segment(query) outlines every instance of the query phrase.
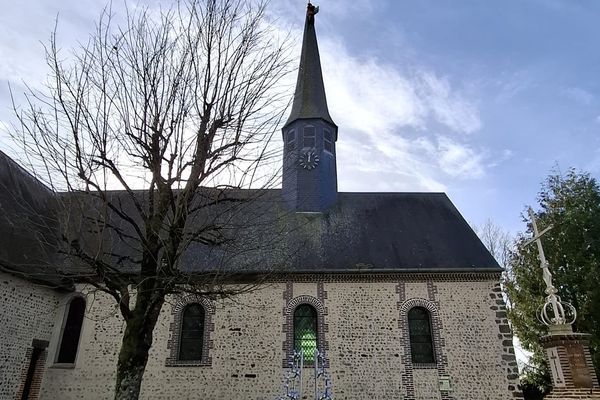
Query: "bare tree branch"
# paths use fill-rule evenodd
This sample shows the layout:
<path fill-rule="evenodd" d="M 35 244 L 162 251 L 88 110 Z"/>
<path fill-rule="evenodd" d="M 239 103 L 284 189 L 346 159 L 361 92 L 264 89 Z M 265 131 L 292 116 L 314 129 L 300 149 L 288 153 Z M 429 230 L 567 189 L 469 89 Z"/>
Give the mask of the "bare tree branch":
<path fill-rule="evenodd" d="M 25 108 L 12 103 L 19 123 L 12 135 L 26 154 L 46 172 L 40 178 L 55 191 L 59 253 L 68 257 L 62 272 L 67 279 L 88 284 L 113 298 L 127 324 L 118 363 L 115 399 L 137 399 L 156 321 L 168 294 L 190 293 L 208 297 L 228 297 L 256 289 L 263 277 L 242 285 L 226 285 L 235 272 L 222 267 L 232 259 L 260 249 L 260 240 L 268 244 L 269 238 L 254 238 L 242 246 L 235 241 L 250 235 L 235 223 L 252 218 L 245 208 L 261 195 L 233 196 L 228 188 L 246 188 L 260 177 L 267 185 L 275 181 L 276 170 L 262 169 L 277 154 L 268 150 L 269 142 L 279 125 L 288 101 L 280 81 L 291 69 L 287 38 L 281 38 L 264 22 L 265 4 L 254 5 L 243 0 L 188 0 L 163 13 L 128 9 L 124 26 L 115 26 L 111 8 L 104 9 L 92 37 L 69 57 L 61 52 L 54 33 L 46 50 L 46 60 L 50 71 L 48 87 L 43 91 L 28 89 Z M 181 264 L 191 245 L 205 247 L 219 256 L 195 273 Z M 205 189 L 216 184 L 221 188 Z M 260 206 L 252 211 L 261 214 Z"/>

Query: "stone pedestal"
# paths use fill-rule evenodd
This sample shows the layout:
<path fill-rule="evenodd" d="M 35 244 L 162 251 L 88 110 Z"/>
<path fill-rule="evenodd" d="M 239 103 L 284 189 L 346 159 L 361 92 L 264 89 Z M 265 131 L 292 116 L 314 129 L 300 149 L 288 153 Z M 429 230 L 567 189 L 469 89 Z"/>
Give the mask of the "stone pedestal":
<path fill-rule="evenodd" d="M 589 348 L 589 334 L 573 333 L 569 326 L 551 326 L 550 334 L 542 338 L 542 343 L 545 349 L 552 376 L 552 391 L 544 398 L 565 400 L 576 399 L 589 399 L 600 400 L 600 388 L 594 369 Z"/>

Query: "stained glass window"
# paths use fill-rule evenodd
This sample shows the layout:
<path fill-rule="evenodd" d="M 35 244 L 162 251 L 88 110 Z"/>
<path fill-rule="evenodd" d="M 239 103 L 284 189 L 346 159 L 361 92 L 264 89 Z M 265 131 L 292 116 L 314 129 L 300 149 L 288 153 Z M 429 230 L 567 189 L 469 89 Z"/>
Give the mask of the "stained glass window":
<path fill-rule="evenodd" d="M 308 304 L 302 304 L 295 309 L 294 314 L 294 350 L 303 352 L 304 356 L 304 361 L 310 363 L 314 362 L 314 355 L 315 351 L 318 347 L 317 331 L 317 313 L 314 307 Z"/>
<path fill-rule="evenodd" d="M 183 312 L 181 330 L 179 353 L 179 360 L 202 360 L 203 341 L 204 329 L 205 311 L 201 304 L 193 303 L 186 306 Z"/>
<path fill-rule="evenodd" d="M 408 316 L 412 363 L 434 363 L 434 351 L 432 337 L 430 318 L 430 314 L 425 308 L 419 307 L 414 307 L 409 311 Z"/>
<path fill-rule="evenodd" d="M 59 349 L 56 361 L 58 363 L 75 363 L 83 320 L 85 312 L 85 300 L 80 297 L 74 297 L 69 304 L 66 319 L 63 330 Z"/>

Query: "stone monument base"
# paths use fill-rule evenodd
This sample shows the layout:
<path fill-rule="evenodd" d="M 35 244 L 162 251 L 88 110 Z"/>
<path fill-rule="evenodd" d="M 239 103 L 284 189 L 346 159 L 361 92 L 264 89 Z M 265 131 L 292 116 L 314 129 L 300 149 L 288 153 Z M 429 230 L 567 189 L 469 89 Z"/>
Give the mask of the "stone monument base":
<path fill-rule="evenodd" d="M 554 400 L 588 399 L 600 400 L 600 389 L 593 365 L 589 348 L 589 334 L 573 333 L 570 326 L 564 325 L 550 326 L 550 334 L 541 338 L 542 344 L 546 352 L 546 357 L 552 374 L 552 391 L 543 399 Z"/>

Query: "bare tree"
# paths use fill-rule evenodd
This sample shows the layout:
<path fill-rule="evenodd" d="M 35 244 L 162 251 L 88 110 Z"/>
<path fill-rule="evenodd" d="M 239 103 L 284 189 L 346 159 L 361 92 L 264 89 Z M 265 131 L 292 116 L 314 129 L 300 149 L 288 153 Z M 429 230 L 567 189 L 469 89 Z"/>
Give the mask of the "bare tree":
<path fill-rule="evenodd" d="M 275 155 L 267 144 L 278 125 L 287 101 L 282 79 L 290 69 L 286 40 L 279 41 L 264 21 L 265 5 L 251 5 L 243 0 L 191 0 L 160 14 L 146 10 L 128 13 L 122 28 L 115 26 L 110 10 L 104 12 L 90 41 L 64 60 L 54 34 L 47 49 L 47 62 L 51 72 L 47 91 L 28 90 L 28 107 L 15 109 L 20 122 L 14 135 L 38 171 L 44 171 L 43 181 L 56 191 L 57 215 L 60 226 L 60 250 L 66 257 L 62 273 L 73 280 L 89 284 L 113 298 L 126 324 L 118 360 L 114 399 L 137 399 L 153 339 L 153 331 L 167 295 L 187 291 L 203 296 L 231 296 L 250 288 L 226 285 L 228 275 L 212 264 L 196 274 L 183 270 L 181 260 L 190 245 L 217 246 L 230 245 L 236 229 L 230 223 L 243 213 L 246 223 L 253 223 L 239 206 L 253 200 L 262 191 L 245 191 L 243 197 L 228 189 L 270 184 L 273 178 L 260 167 Z M 247 246 L 236 248 L 240 252 L 247 251 Z"/>
<path fill-rule="evenodd" d="M 507 231 L 504 230 L 490 219 L 487 219 L 485 223 L 481 226 L 473 228 L 476 233 L 488 250 L 500 265 L 501 266 L 506 269 L 509 264 L 509 259 L 514 240 Z"/>

